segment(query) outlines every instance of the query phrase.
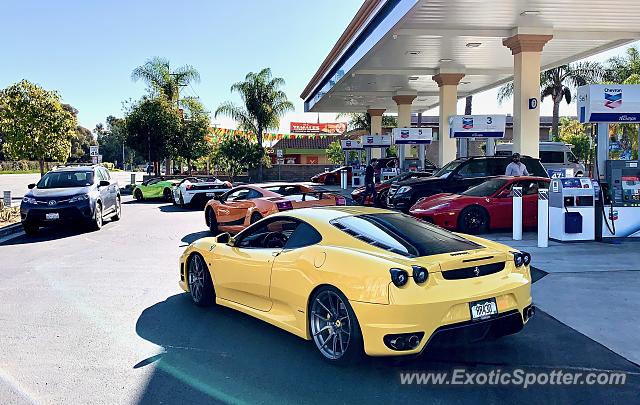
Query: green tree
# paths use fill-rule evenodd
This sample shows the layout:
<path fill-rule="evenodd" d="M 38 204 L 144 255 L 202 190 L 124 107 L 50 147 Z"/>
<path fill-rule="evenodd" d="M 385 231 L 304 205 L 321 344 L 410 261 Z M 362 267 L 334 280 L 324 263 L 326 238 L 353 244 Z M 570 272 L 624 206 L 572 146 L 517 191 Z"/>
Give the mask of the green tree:
<path fill-rule="evenodd" d="M 231 102 L 225 102 L 220 105 L 215 112 L 215 116 L 226 115 L 238 122 L 238 129 L 256 134 L 258 144 L 262 146 L 264 130 L 276 130 L 280 124 L 280 118 L 286 113 L 293 110 L 294 106 L 288 99 L 285 93 L 280 88 L 286 84 L 283 78 L 273 78 L 270 68 L 266 68 L 257 73 L 251 72 L 246 75 L 244 81 L 235 83 L 231 87 L 231 92 L 237 92 L 242 100 L 243 106 L 238 106 Z M 262 181 L 262 162 L 258 162 L 258 180 Z"/>
<path fill-rule="evenodd" d="M 366 113 L 342 113 L 337 115 L 337 118 L 348 118 L 348 126 L 350 130 L 364 130 L 368 133 L 371 133 L 371 118 L 370 114 Z M 393 128 L 397 127 L 397 119 L 395 116 L 383 115 L 382 118 L 382 128 Z"/>
<path fill-rule="evenodd" d="M 330 144 L 326 150 L 327 158 L 331 163 L 338 165 L 344 163 L 344 151 L 342 150 L 341 141 L 335 141 Z"/>
<path fill-rule="evenodd" d="M 125 117 L 127 137 L 126 144 L 143 156 L 148 157 L 149 161 L 153 162 L 157 162 L 167 157 L 171 150 L 171 141 L 180 132 L 182 119 L 178 110 L 173 106 L 164 98 L 153 98 L 143 97 L 143 99 L 134 105 Z M 159 175 L 159 166 L 156 170 L 156 174 Z"/>
<path fill-rule="evenodd" d="M 586 126 L 577 120 L 564 117 L 560 117 L 559 135 L 554 137 L 554 141 L 558 141 L 573 145 L 573 149 L 572 150 L 578 159 L 584 162 L 589 162 L 590 158 L 591 146 L 590 136 L 588 136 Z"/>
<path fill-rule="evenodd" d="M 545 71 L 540 74 L 541 102 L 547 97 L 551 97 L 553 104 L 553 114 L 551 134 L 556 136 L 559 132 L 559 110 L 561 102 L 565 100 L 567 104 L 571 103 L 573 91 L 579 86 L 587 84 L 600 82 L 604 74 L 604 69 L 599 63 L 593 62 L 583 62 L 579 63 L 562 65 Z M 498 94 L 498 101 L 501 103 L 512 96 L 514 91 L 513 82 L 509 82 L 500 88 Z"/>
<path fill-rule="evenodd" d="M 626 49 L 624 54 L 613 57 L 607 60 L 604 77 L 604 81 L 614 83 L 636 84 L 638 83 L 626 83 L 632 75 L 640 75 L 640 50 L 635 45 Z"/>
<path fill-rule="evenodd" d="M 191 170 L 191 162 L 211 153 L 211 144 L 206 140 L 206 136 L 209 130 L 210 124 L 209 117 L 204 108 L 198 101 L 191 100 L 189 108 L 185 110 L 184 120 L 181 124 L 181 129 L 178 133 L 178 136 L 172 142 L 172 147 L 175 148 L 175 155 L 187 160 L 189 170 Z"/>
<path fill-rule="evenodd" d="M 98 144 L 91 131 L 91 130 L 81 126 L 77 126 L 75 132 L 71 138 L 71 148 L 69 160 L 73 162 L 91 162 L 91 158 L 89 155 L 89 150 L 91 145 L 96 145 Z"/>
<path fill-rule="evenodd" d="M 220 143 L 213 148 L 212 159 L 215 167 L 225 172 L 233 183 L 235 177 L 244 170 L 249 170 L 260 166 L 266 155 L 264 148 L 260 144 L 250 141 L 248 138 L 240 136 L 229 136 L 224 138 Z"/>
<path fill-rule="evenodd" d="M 55 92 L 46 90 L 25 80 L 10 86 L 0 91 L 0 130 L 3 134 L 4 141 L 3 150 L 10 159 L 35 159 L 39 161 L 41 175 L 44 175 L 44 162 L 48 159 L 60 161 L 64 161 L 68 158 L 71 146 L 71 139 L 75 132 L 77 121 L 74 115 L 63 108 L 59 95 Z"/>
<path fill-rule="evenodd" d="M 144 155 L 136 154 L 134 150 L 125 145 L 127 137 L 126 121 L 121 118 L 117 118 L 109 115 L 106 119 L 106 125 L 101 124 L 97 124 L 94 131 L 97 137 L 98 144 L 100 147 L 100 153 L 103 157 L 103 161 L 116 163 L 115 162 L 135 164 L 139 164 L 144 163 Z"/>

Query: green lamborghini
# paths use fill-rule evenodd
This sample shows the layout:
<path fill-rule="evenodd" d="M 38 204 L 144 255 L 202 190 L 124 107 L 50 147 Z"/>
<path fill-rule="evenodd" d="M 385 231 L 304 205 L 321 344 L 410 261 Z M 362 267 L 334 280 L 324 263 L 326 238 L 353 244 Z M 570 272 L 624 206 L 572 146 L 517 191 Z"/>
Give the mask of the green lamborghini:
<path fill-rule="evenodd" d="M 161 198 L 166 201 L 172 201 L 172 188 L 183 180 L 181 179 L 176 179 L 164 180 L 160 178 L 152 178 L 134 187 L 132 191 L 134 198 L 139 201 L 146 199 L 150 199 Z"/>

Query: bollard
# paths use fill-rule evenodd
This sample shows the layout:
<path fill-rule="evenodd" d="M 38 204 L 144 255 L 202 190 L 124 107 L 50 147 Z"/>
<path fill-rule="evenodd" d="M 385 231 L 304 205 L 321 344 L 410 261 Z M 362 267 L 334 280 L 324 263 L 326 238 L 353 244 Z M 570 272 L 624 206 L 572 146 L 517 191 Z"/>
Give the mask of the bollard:
<path fill-rule="evenodd" d="M 539 189 L 538 198 L 538 247 L 548 247 L 549 232 L 548 213 L 548 189 Z"/>
<path fill-rule="evenodd" d="M 513 197 L 513 240 L 522 240 L 522 215 L 523 217 L 522 208 L 522 187 L 512 187 Z"/>
<path fill-rule="evenodd" d="M 135 185 L 136 181 L 136 175 L 135 173 L 131 173 L 131 177 L 130 184 Z"/>
<path fill-rule="evenodd" d="M 342 169 L 341 172 L 341 188 L 343 189 L 347 189 L 347 178 L 348 178 L 346 169 Z"/>
<path fill-rule="evenodd" d="M 4 191 L 3 194 L 3 198 L 4 206 L 5 208 L 9 208 L 12 206 L 11 203 L 11 191 Z"/>

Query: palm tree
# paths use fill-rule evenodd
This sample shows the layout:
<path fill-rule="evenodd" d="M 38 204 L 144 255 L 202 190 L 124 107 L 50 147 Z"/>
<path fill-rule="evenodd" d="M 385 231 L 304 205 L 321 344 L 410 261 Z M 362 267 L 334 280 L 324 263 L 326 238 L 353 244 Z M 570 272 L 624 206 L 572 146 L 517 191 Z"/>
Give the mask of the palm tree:
<path fill-rule="evenodd" d="M 244 81 L 235 83 L 231 87 L 231 91 L 239 94 L 243 102 L 242 107 L 230 102 L 225 102 L 220 105 L 215 112 L 215 118 L 219 115 L 226 115 L 238 122 L 238 129 L 256 134 L 258 144 L 262 145 L 264 131 L 271 129 L 278 129 L 280 125 L 280 118 L 286 113 L 293 110 L 294 106 L 288 99 L 285 93 L 280 88 L 286 84 L 283 78 L 273 78 L 270 68 L 266 68 L 257 73 L 251 72 L 246 75 Z M 259 164 L 258 169 L 259 182 L 262 180 L 262 163 Z"/>
<path fill-rule="evenodd" d="M 172 71 L 168 59 L 160 57 L 153 57 L 145 62 L 145 64 L 134 69 L 131 76 L 133 81 L 141 80 L 146 82 L 153 94 L 164 97 L 169 101 L 178 105 L 182 102 L 179 96 L 180 91 L 180 87 L 186 86 L 192 83 L 196 83 L 200 81 L 200 76 L 198 71 L 190 65 L 181 66 Z"/>
<path fill-rule="evenodd" d="M 547 70 L 540 74 L 541 102 L 548 96 L 553 100 L 553 106 L 552 135 L 558 135 L 559 123 L 559 110 L 561 102 L 565 100 L 567 104 L 571 103 L 573 91 L 578 87 L 590 83 L 595 83 L 600 82 L 604 74 L 604 70 L 600 64 L 596 62 L 582 62 L 575 64 L 568 64 Z M 509 82 L 500 88 L 498 94 L 498 102 L 501 103 L 513 95 L 513 82 Z"/>

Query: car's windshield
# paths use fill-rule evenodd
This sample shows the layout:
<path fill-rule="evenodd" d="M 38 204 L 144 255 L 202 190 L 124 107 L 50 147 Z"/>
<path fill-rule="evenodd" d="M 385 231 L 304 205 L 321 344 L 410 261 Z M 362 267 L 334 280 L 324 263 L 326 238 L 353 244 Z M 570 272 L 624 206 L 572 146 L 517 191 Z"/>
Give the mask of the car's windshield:
<path fill-rule="evenodd" d="M 433 176 L 436 177 L 445 177 L 447 176 L 457 168 L 462 162 L 460 161 L 452 161 L 436 172 Z"/>
<path fill-rule="evenodd" d="M 37 184 L 37 188 L 42 189 L 62 188 L 83 187 L 93 185 L 94 176 L 92 171 L 88 171 L 70 171 L 50 172 L 44 175 Z"/>
<path fill-rule="evenodd" d="M 386 213 L 382 214 L 370 214 L 344 217 L 331 221 L 333 225 L 358 239 L 370 244 L 392 252 L 407 256 L 426 256 L 480 248 L 481 246 L 435 226 L 401 213 Z"/>
<path fill-rule="evenodd" d="M 507 179 L 493 179 L 471 188 L 462 193 L 462 195 L 468 196 L 487 197 L 492 195 L 498 190 L 504 186 L 508 181 Z"/>

